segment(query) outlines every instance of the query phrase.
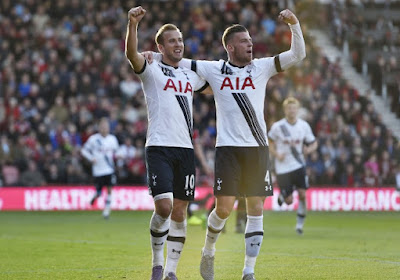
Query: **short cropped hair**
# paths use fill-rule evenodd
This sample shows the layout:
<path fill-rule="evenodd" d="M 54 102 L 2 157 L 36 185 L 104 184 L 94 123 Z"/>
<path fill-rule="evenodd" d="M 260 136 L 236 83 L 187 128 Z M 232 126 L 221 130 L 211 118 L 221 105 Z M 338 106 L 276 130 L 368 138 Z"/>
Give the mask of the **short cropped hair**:
<path fill-rule="evenodd" d="M 248 31 L 244 26 L 237 24 L 235 24 L 225 29 L 225 30 L 222 37 L 222 42 L 225 49 L 226 49 L 227 44 L 231 38 L 232 38 L 235 33 L 245 32 L 249 32 Z"/>
<path fill-rule="evenodd" d="M 293 97 L 289 97 L 285 99 L 283 103 L 283 107 L 285 108 L 286 107 L 290 104 L 294 104 L 298 106 L 300 106 L 300 102 L 298 101 L 299 100 Z"/>
<path fill-rule="evenodd" d="M 160 28 L 157 32 L 155 36 L 155 40 L 156 44 L 161 44 L 161 46 L 164 42 L 164 38 L 163 36 L 164 32 L 168 31 L 172 31 L 176 30 L 176 31 L 180 32 L 180 31 L 177 26 L 176 26 L 173 24 L 164 24 L 164 25 L 160 27 Z"/>

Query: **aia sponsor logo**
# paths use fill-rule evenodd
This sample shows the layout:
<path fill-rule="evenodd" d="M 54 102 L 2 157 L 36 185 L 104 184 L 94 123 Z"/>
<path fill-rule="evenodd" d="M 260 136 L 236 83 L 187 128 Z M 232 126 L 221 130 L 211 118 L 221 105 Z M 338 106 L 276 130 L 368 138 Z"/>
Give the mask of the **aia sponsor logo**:
<path fill-rule="evenodd" d="M 240 81 L 240 79 L 241 78 L 237 77 L 234 79 L 232 79 L 228 77 L 225 77 L 221 85 L 220 90 L 222 90 L 226 87 L 230 89 L 231 90 L 244 90 L 248 87 L 252 89 L 255 89 L 255 87 L 251 78 L 249 77 L 247 77 L 243 80 L 245 81 Z"/>
<path fill-rule="evenodd" d="M 174 80 L 170 79 L 168 79 L 163 89 L 165 91 L 169 89 L 171 89 L 176 92 L 183 93 L 188 93 L 192 94 L 193 93 L 193 89 L 191 84 L 190 83 L 186 81 L 187 82 L 178 81 L 174 82 Z"/>

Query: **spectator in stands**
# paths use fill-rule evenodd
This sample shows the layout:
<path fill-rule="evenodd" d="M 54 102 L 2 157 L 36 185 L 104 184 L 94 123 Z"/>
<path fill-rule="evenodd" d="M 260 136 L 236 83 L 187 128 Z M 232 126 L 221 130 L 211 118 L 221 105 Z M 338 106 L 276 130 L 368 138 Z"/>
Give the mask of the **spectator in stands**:
<path fill-rule="evenodd" d="M 15 168 L 19 174 L 26 170 L 26 160 L 33 160 L 42 168 L 48 182 L 66 183 L 67 164 L 74 158 L 73 152 L 94 132 L 94 124 L 99 116 L 108 116 L 112 119 L 111 132 L 132 139 L 132 145 L 138 152 L 132 162 L 123 167 L 128 176 L 127 184 L 139 184 L 144 182 L 142 144 L 146 135 L 146 110 L 143 93 L 137 82 L 137 77 L 131 75 L 124 56 L 124 42 L 120 39 L 125 31 L 125 24 L 120 21 L 128 7 L 126 1 L 49 1 L 49 6 L 42 1 L 32 0 L 28 1 L 0 1 L 1 18 L 0 25 L 0 135 L 8 139 L 0 141 L 0 162 L 4 162 L 4 152 L 8 153 L 7 166 Z M 322 178 L 328 178 L 335 171 L 335 157 L 331 151 L 339 146 L 348 150 L 348 157 L 344 164 L 345 173 L 350 162 L 354 167 L 355 181 L 364 177 L 364 163 L 375 152 L 383 184 L 394 183 L 394 159 L 400 158 L 398 142 L 384 127 L 368 96 L 368 92 L 360 92 L 345 81 L 338 61 L 330 62 L 313 43 L 311 39 L 307 39 L 308 55 L 300 71 L 289 71 L 290 81 L 277 76 L 268 83 L 265 114 L 268 126 L 283 117 L 280 109 L 282 101 L 290 92 L 296 94 L 308 111 L 307 118 L 321 144 L 321 149 L 313 157 L 320 165 Z M 241 1 L 171 1 L 140 2 L 152 14 L 158 14 L 157 18 L 145 18 L 141 24 L 142 38 L 139 49 L 156 50 L 153 38 L 157 26 L 166 22 L 174 22 L 179 26 L 187 39 L 185 53 L 189 58 L 212 60 L 226 57 L 225 51 L 220 43 L 220 35 L 213 30 L 222 30 L 231 23 L 248 24 L 253 40 L 255 58 L 282 52 L 287 45 L 288 35 L 275 36 L 283 26 L 274 20 L 279 9 L 280 1 L 247 1 L 240 10 Z M 380 76 L 399 72 L 399 57 L 393 53 L 400 45 L 400 34 L 385 21 L 367 20 L 357 9 L 356 16 L 351 16 L 358 6 L 348 7 L 346 3 L 332 2 L 331 18 L 340 44 L 348 40 L 351 54 L 360 71 L 372 51 L 376 54 L 368 68 L 375 88 L 380 90 L 385 79 Z M 215 106 L 212 98 L 194 95 L 194 122 L 199 130 L 199 137 L 208 161 L 212 167 L 215 139 Z M 400 75 L 396 74 L 386 90 L 392 101 L 391 107 L 400 117 Z M 60 177 L 50 180 L 49 175 L 55 173 L 51 164 L 56 164 Z M 376 27 L 385 30 L 382 37 L 370 32 Z M 322 183 L 312 171 L 311 184 Z M 309 157 L 309 173 L 316 165 Z M 201 169 L 202 181 L 207 182 L 207 174 Z M 374 1 L 364 2 L 362 6 L 375 6 Z M 391 164 L 387 163 L 385 151 L 389 152 Z M 399 20 L 390 18 L 395 28 Z M 79 183 L 87 183 L 81 173 Z M 89 12 L 93 13 L 93 17 L 85 17 Z M 332 154 L 329 160 L 325 153 Z M 173 9 L 176 13 L 165 13 Z M 399 5 L 392 1 L 391 6 Z"/>
<path fill-rule="evenodd" d="M 38 170 L 36 162 L 32 160 L 29 160 L 28 163 L 27 170 L 26 170 L 21 174 L 20 178 L 20 182 L 22 186 L 30 186 L 28 187 L 37 186 L 44 186 L 46 183 L 43 174 Z"/>

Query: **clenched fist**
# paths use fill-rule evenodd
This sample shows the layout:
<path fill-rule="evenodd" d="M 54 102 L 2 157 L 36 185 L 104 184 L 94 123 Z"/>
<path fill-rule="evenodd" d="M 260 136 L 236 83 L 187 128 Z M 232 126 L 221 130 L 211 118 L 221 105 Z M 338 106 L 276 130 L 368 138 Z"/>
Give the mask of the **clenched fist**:
<path fill-rule="evenodd" d="M 286 9 L 282 11 L 281 11 L 278 18 L 288 24 L 294 24 L 298 23 L 298 19 L 297 18 L 294 14 L 294 13 L 287 9 Z"/>
<path fill-rule="evenodd" d="M 133 8 L 129 10 L 128 15 L 128 17 L 130 24 L 138 24 L 145 14 L 146 12 L 146 10 L 140 6 Z"/>

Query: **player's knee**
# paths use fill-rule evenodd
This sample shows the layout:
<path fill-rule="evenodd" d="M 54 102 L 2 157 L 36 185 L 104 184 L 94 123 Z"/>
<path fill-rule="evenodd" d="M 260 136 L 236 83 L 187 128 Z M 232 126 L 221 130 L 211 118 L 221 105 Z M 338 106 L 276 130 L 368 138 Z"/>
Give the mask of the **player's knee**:
<path fill-rule="evenodd" d="M 186 207 L 175 208 L 174 206 L 171 217 L 173 221 L 182 222 L 186 219 L 186 214 L 187 212 Z"/>
<path fill-rule="evenodd" d="M 293 203 L 293 196 L 291 195 L 285 198 L 285 203 L 289 205 Z"/>
<path fill-rule="evenodd" d="M 305 191 L 299 191 L 299 199 L 301 200 L 305 200 L 306 199 L 306 195 Z"/>
<path fill-rule="evenodd" d="M 247 210 L 247 214 L 251 216 L 261 216 L 263 213 L 263 204 L 256 204 L 250 205 L 252 204 L 248 203 Z"/>
<path fill-rule="evenodd" d="M 165 203 L 158 203 L 156 206 L 156 210 L 155 210 L 157 214 L 161 216 L 161 217 L 165 219 L 169 217 L 172 211 L 172 204 L 168 202 L 163 202 Z"/>
<path fill-rule="evenodd" d="M 216 210 L 216 212 L 219 218 L 224 219 L 228 218 L 231 212 L 231 210 L 225 207 L 217 207 Z"/>

